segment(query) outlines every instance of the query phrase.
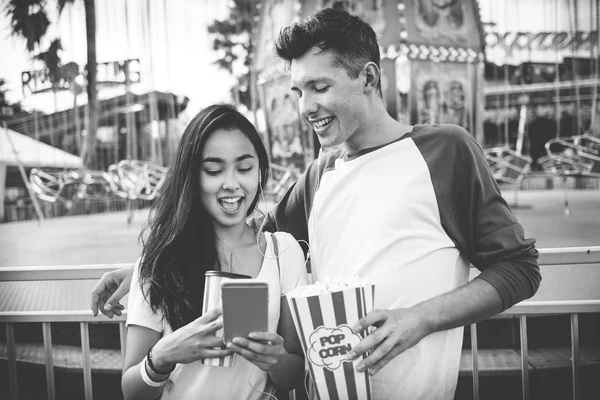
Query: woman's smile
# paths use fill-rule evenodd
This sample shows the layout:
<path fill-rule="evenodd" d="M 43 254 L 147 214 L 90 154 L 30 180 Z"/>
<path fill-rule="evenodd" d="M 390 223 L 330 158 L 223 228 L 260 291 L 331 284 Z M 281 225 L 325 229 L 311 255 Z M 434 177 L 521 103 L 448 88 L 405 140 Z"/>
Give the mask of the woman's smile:
<path fill-rule="evenodd" d="M 235 214 L 240 210 L 243 201 L 245 197 L 241 196 L 237 196 L 235 197 L 223 197 L 218 199 L 218 202 L 223 209 L 226 213 Z"/>

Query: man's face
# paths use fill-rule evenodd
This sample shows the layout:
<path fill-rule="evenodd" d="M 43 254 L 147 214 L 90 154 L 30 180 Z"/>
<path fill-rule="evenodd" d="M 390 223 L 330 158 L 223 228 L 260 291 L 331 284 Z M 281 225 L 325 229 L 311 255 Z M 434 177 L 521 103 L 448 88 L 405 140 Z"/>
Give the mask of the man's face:
<path fill-rule="evenodd" d="M 342 144 L 361 132 L 366 112 L 367 97 L 364 91 L 365 78 L 364 73 L 354 80 L 350 77 L 345 69 L 334 64 L 334 59 L 331 52 L 322 52 L 317 48 L 313 48 L 300 58 L 292 60 L 291 67 L 291 87 L 298 97 L 298 104 L 301 115 L 311 126 L 317 135 L 322 146 L 326 148 Z"/>

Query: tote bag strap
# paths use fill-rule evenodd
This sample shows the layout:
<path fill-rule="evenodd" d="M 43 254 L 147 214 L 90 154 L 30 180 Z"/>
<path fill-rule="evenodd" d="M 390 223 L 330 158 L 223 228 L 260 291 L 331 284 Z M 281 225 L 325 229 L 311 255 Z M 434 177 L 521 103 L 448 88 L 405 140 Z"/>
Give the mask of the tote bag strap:
<path fill-rule="evenodd" d="M 281 278 L 281 270 L 279 256 L 278 245 L 275 233 L 271 234 L 274 250 L 274 252 L 276 259 L 278 270 L 279 277 Z"/>

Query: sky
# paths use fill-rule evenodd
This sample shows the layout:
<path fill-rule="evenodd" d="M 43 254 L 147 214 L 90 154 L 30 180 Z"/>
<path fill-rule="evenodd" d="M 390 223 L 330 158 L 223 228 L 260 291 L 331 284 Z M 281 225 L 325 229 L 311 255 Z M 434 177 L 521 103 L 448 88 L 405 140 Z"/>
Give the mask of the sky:
<path fill-rule="evenodd" d="M 212 49 L 212 42 L 206 28 L 213 20 L 226 18 L 228 14 L 228 0 L 96 0 L 97 24 L 97 60 L 102 62 L 136 58 L 140 58 L 142 82 L 132 90 L 141 92 L 151 89 L 185 95 L 191 99 L 189 109 L 194 112 L 211 103 L 231 101 L 229 91 L 235 79 L 227 72 L 219 69 L 212 64 L 218 56 Z M 589 7 L 595 0 L 479 0 L 482 21 L 495 23 L 491 30 L 499 32 L 526 30 L 530 32 L 549 31 L 570 31 L 576 25 L 579 30 L 589 30 L 596 12 Z M 11 36 L 9 22 L 3 11 L 7 0 L 0 0 L 0 53 L 3 58 L 0 62 L 0 77 L 8 81 L 9 101 L 21 101 L 26 108 L 34 107 L 48 112 L 71 107 L 73 99 L 69 92 L 60 93 L 56 102 L 52 94 L 23 97 L 20 84 L 22 71 L 41 68 L 39 64 L 34 64 L 25 48 L 25 41 Z M 56 0 L 48 0 L 48 8 L 51 12 L 52 28 L 48 41 L 54 37 L 61 37 L 64 49 L 62 55 L 64 62 L 74 61 L 84 66 L 86 60 L 86 45 L 83 1 L 76 1 L 74 5 L 67 5 L 61 16 L 57 15 Z M 100 98 L 124 92 L 122 87 L 100 92 Z M 511 54 L 514 62 L 531 57 L 529 53 Z M 503 60 L 507 54 L 488 54 L 488 59 Z M 574 8 L 577 4 L 577 19 L 572 19 Z M 547 54 L 550 59 L 556 55 Z"/>
<path fill-rule="evenodd" d="M 222 0 L 131 0 L 124 1 L 105 0 L 96 0 L 97 24 L 97 61 L 104 62 L 135 58 L 140 58 L 142 83 L 132 90 L 142 92 L 149 89 L 172 92 L 190 98 L 190 108 L 199 109 L 213 102 L 229 101 L 229 90 L 234 80 L 227 71 L 223 71 L 212 64 L 218 55 L 212 49 L 212 42 L 206 28 L 214 19 L 225 19 L 228 15 L 227 2 Z M 54 111 L 55 105 L 53 95 L 49 94 L 23 97 L 21 86 L 21 72 L 40 68 L 40 64 L 34 64 L 25 48 L 25 40 L 11 36 L 9 19 L 5 15 L 6 0 L 0 0 L 0 53 L 3 59 L 0 63 L 0 77 L 8 81 L 9 101 L 21 101 L 26 108 L 34 106 L 41 110 Z M 60 36 L 63 46 L 62 57 L 63 63 L 74 61 L 81 65 L 86 63 L 85 15 L 82 1 L 76 1 L 74 5 L 67 5 L 59 17 L 55 0 L 48 0 L 48 6 L 53 24 L 49 39 Z M 58 101 L 58 109 L 72 107 L 73 98 L 69 92 L 61 92 Z M 124 88 L 114 88 L 111 92 L 124 92 Z M 109 96 L 106 89 L 100 97 Z M 150 4 L 150 12 L 145 12 Z M 48 47 L 44 42 L 42 49 Z"/>

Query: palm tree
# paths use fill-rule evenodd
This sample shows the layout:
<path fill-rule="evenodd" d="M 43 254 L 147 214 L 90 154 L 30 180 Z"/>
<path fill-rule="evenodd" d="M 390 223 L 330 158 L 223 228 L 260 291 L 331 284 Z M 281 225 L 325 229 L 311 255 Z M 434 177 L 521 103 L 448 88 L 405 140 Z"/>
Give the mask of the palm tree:
<path fill-rule="evenodd" d="M 4 106 L 8 105 L 8 103 L 6 97 L 6 93 L 8 92 L 8 88 L 6 88 L 6 80 L 2 78 L 0 78 L 0 106 Z"/>
<path fill-rule="evenodd" d="M 88 104 L 89 108 L 87 138 L 87 150 L 84 162 L 89 169 L 95 169 L 97 165 L 96 142 L 96 135 L 98 124 L 98 104 L 96 83 L 97 77 L 96 36 L 95 5 L 95 0 L 82 0 L 84 4 L 86 23 L 87 53 L 87 64 L 86 69 Z M 5 11 L 11 22 L 11 28 L 14 34 L 26 39 L 28 51 L 33 52 L 46 36 L 50 22 L 46 11 L 47 0 L 9 0 Z M 67 3 L 73 3 L 77 0 L 58 0 L 59 15 L 62 12 Z M 49 75 L 54 74 L 49 69 Z"/>
<path fill-rule="evenodd" d="M 78 106 L 77 101 L 77 97 L 83 90 L 82 86 L 77 83 L 76 79 L 79 74 L 79 66 L 74 61 L 63 65 L 59 53 L 62 49 L 62 45 L 61 40 L 57 38 L 52 40 L 47 50 L 35 55 L 33 58 L 42 62 L 48 72 L 48 77 L 52 85 L 50 89 L 45 89 L 35 92 L 39 93 L 50 90 L 54 93 L 55 109 L 57 101 L 56 94 L 57 90 L 63 90 L 62 83 L 66 83 L 70 92 L 73 96 L 73 113 L 75 125 L 75 138 L 76 146 L 83 158 L 84 155 L 81 140 L 81 132 Z"/>
<path fill-rule="evenodd" d="M 232 89 L 233 98 L 236 105 L 242 104 L 252 110 L 254 119 L 256 123 L 257 96 L 256 91 L 256 78 L 252 69 L 252 58 L 254 51 L 254 41 L 253 32 L 258 14 L 255 0 L 234 0 L 230 5 L 230 14 L 222 20 L 214 20 L 207 29 L 213 40 L 213 49 L 224 54 L 213 63 L 222 69 L 227 70 L 230 74 L 234 74 L 234 64 L 240 57 L 244 60 L 243 64 L 248 70 L 236 77 L 238 82 Z"/>
<path fill-rule="evenodd" d="M 0 115 L 3 115 L 3 107 L 11 107 L 14 114 L 18 114 L 23 111 L 19 102 L 15 103 L 9 102 L 6 95 L 9 90 L 6 86 L 7 82 L 4 78 L 0 78 Z"/>

